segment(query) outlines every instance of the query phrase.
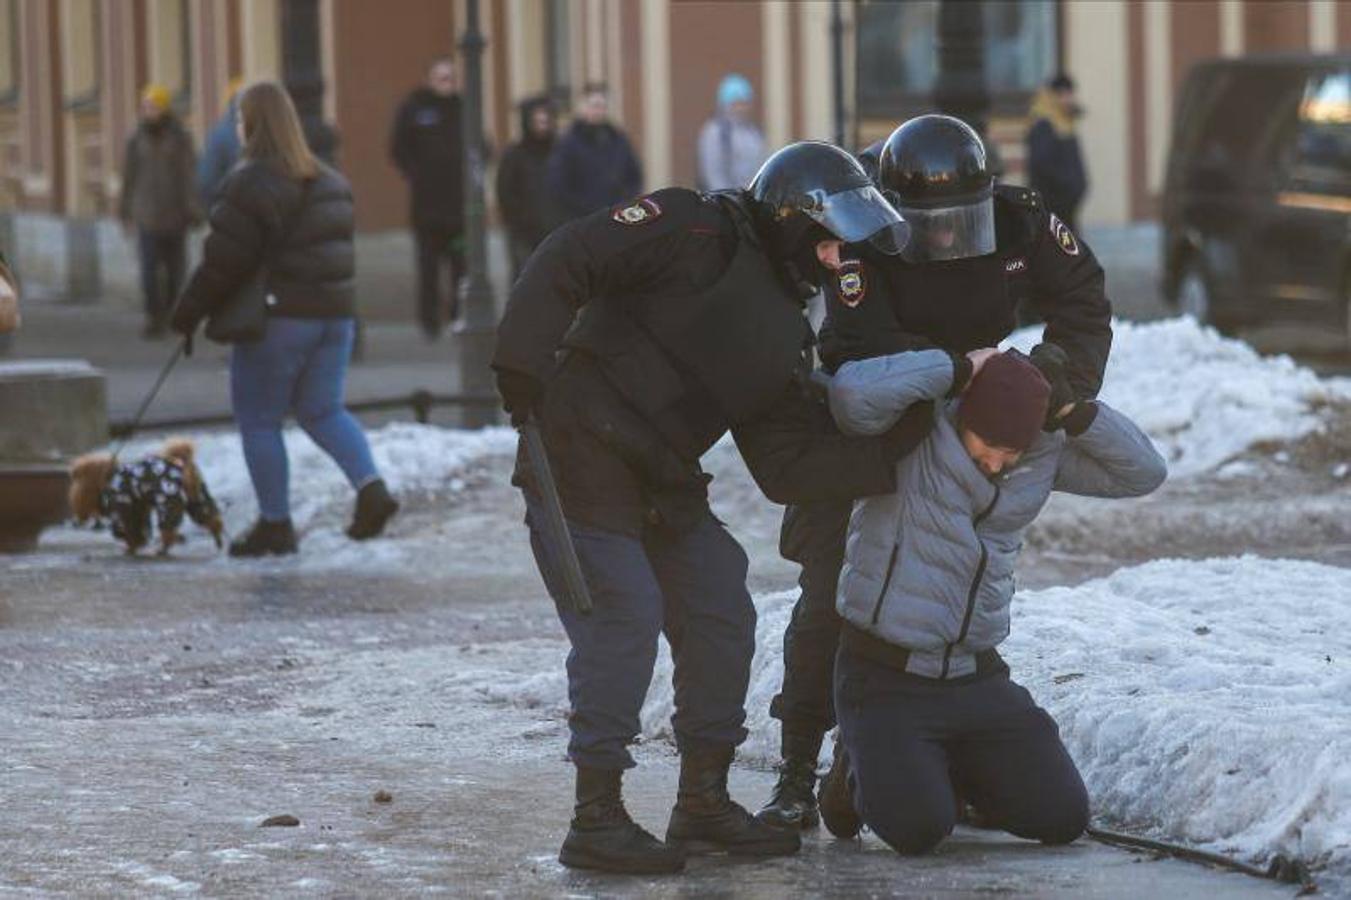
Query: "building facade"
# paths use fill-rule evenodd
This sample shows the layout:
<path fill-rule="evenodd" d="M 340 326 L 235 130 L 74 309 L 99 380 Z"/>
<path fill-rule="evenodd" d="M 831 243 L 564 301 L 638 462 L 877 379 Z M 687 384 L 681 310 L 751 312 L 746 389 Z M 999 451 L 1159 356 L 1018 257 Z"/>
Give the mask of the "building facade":
<path fill-rule="evenodd" d="M 0 0 L 0 239 L 13 243 L 15 227 L 66 232 L 71 252 L 81 259 L 107 242 L 96 226 L 116 209 L 123 144 L 135 123 L 138 88 L 148 82 L 165 83 L 198 142 L 222 112 L 228 82 L 282 76 L 289 3 L 318 4 L 318 41 L 324 85 L 324 112 L 340 135 L 339 161 L 355 187 L 359 229 L 367 235 L 405 227 L 407 194 L 387 156 L 388 130 L 394 109 L 435 58 L 455 54 L 466 11 L 461 0 Z M 517 101 L 548 91 L 566 108 L 586 82 L 609 84 L 614 115 L 639 148 L 649 186 L 694 182 L 696 131 L 711 111 L 717 82 L 730 71 L 742 72 L 756 87 L 756 112 L 771 146 L 802 138 L 831 138 L 834 128 L 831 27 L 832 3 L 827 0 L 482 0 L 486 134 L 499 149 L 515 138 Z M 1087 114 L 1080 129 L 1092 185 L 1082 218 L 1089 224 L 1120 224 L 1153 216 L 1167 152 L 1174 96 L 1190 65 L 1199 59 L 1276 51 L 1330 51 L 1351 46 L 1351 0 L 1002 0 L 984 3 L 985 66 L 992 93 L 991 135 L 999 144 L 1010 181 L 1020 177 L 1026 106 L 1035 87 L 1059 69 L 1074 74 Z M 860 145 L 885 134 L 900 120 L 927 109 L 937 63 L 935 38 L 940 0 L 842 0 L 846 138 Z"/>

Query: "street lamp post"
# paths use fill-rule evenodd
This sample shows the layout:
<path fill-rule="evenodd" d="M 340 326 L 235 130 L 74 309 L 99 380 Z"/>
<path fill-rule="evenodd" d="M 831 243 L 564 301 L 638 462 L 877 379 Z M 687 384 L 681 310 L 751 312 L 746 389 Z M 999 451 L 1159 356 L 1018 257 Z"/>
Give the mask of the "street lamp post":
<path fill-rule="evenodd" d="M 844 64 L 844 26 L 841 7 L 843 0 L 831 0 L 831 59 L 832 65 L 834 141 L 837 146 L 845 147 L 846 114 L 845 107 Z"/>
<path fill-rule="evenodd" d="M 481 56 L 486 43 L 479 28 L 479 0 L 467 0 L 465 30 L 460 42 L 464 68 L 463 129 L 465 147 L 466 255 L 467 273 L 460 296 L 461 324 L 456 331 L 460 364 L 462 392 L 472 398 L 493 396 L 493 388 L 490 371 L 497 317 L 494 296 L 488 272 L 486 221 L 484 140 Z M 464 407 L 463 424 L 467 427 L 480 427 L 497 421 L 495 406 L 470 402 Z"/>
<path fill-rule="evenodd" d="M 325 88 L 321 60 L 321 34 L 318 0 L 284 0 L 281 7 L 282 58 L 283 82 L 295 105 L 309 147 L 316 156 L 330 164 L 335 162 L 337 146 L 337 132 L 324 120 L 323 97 Z"/>

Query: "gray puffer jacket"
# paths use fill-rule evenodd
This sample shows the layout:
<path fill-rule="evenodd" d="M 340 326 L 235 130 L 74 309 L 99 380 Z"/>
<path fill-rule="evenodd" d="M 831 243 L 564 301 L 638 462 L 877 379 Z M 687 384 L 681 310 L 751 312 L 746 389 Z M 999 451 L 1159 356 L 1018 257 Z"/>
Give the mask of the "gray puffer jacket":
<path fill-rule="evenodd" d="M 993 479 L 987 478 L 965 451 L 955 421 L 959 400 L 944 400 L 954 383 L 954 360 L 944 351 L 926 349 L 848 363 L 834 377 L 828 390 L 832 414 L 845 434 L 882 434 L 915 402 L 934 400 L 936 426 L 924 443 L 898 463 L 896 493 L 857 500 L 853 510 L 837 597 L 838 612 L 855 628 L 909 651 L 905 671 L 930 678 L 958 678 L 976 672 L 976 654 L 996 647 L 1009 633 L 1009 607 L 1015 589 L 1013 570 L 1025 531 L 1055 490 L 1097 497 L 1138 497 L 1154 491 L 1166 478 L 1166 464 L 1145 434 L 1123 415 L 1098 402 L 1085 429 L 1071 437 L 1063 431 L 1041 434 L 1015 466 Z"/>

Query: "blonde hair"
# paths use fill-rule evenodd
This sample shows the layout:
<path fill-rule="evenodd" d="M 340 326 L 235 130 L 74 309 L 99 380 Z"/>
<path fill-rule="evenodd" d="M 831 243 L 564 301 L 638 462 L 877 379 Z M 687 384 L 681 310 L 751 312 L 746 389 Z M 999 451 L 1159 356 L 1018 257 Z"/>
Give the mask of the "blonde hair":
<path fill-rule="evenodd" d="M 116 463 L 114 457 L 107 453 L 89 453 L 76 458 L 71 465 L 68 500 L 71 512 L 76 521 L 80 523 L 99 517 L 100 495 L 111 479 Z"/>
<path fill-rule="evenodd" d="M 244 137 L 243 154 L 248 159 L 270 162 L 276 165 L 290 178 L 301 180 L 313 178 L 318 174 L 318 162 L 307 145 L 296 110 L 290 97 L 281 85 L 272 81 L 261 81 L 250 85 L 240 93 L 238 111 Z"/>

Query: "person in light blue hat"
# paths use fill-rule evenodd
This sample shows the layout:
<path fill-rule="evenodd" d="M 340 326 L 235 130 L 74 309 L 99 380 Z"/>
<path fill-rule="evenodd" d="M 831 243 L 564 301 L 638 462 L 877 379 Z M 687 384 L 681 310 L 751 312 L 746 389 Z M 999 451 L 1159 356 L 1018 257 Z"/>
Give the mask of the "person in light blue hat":
<path fill-rule="evenodd" d="M 717 113 L 702 126 L 698 142 L 698 186 L 704 190 L 722 190 L 742 188 L 748 184 L 766 158 L 765 138 L 760 130 L 751 120 L 754 92 L 749 79 L 733 72 L 722 79 L 717 90 Z"/>

